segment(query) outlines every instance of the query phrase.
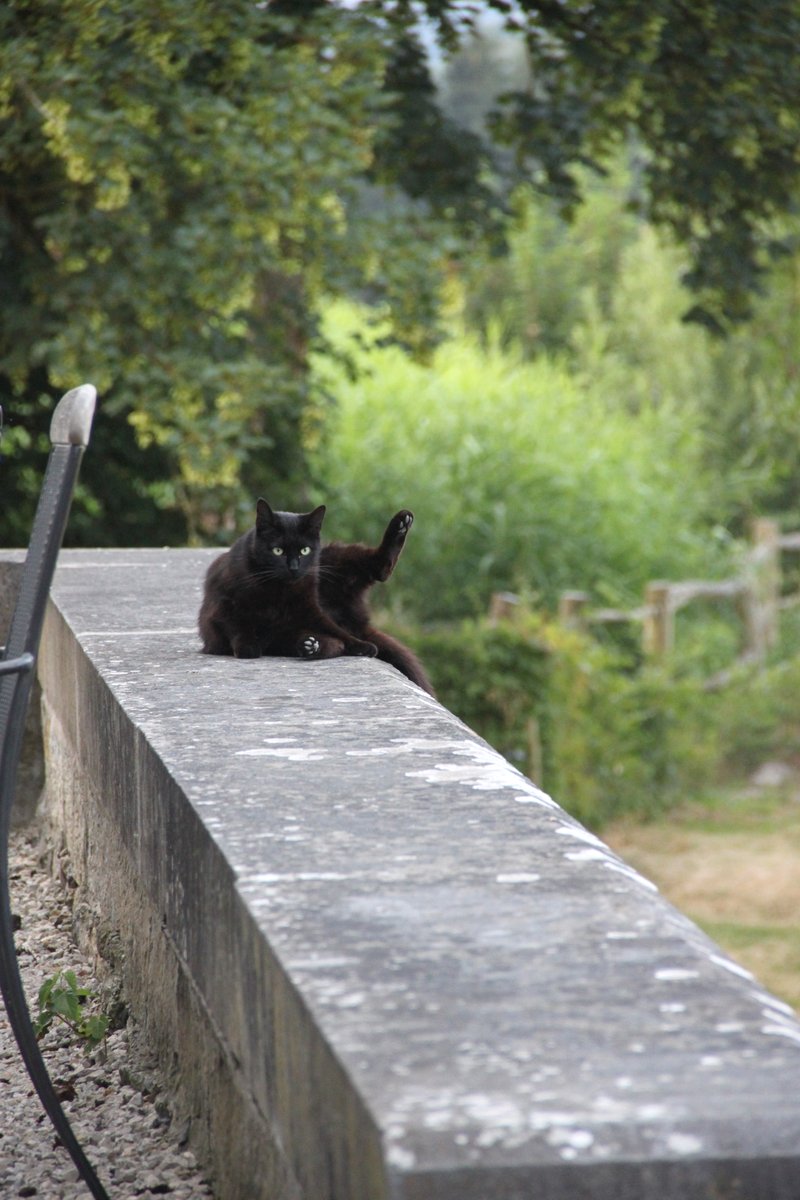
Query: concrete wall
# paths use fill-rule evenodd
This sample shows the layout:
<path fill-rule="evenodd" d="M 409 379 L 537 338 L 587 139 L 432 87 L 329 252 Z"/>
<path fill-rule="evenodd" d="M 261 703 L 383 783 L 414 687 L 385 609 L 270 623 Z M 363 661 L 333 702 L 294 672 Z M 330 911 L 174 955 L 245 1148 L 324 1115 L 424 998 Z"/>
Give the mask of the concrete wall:
<path fill-rule="evenodd" d="M 194 622 L 208 553 L 188 551 L 65 552 L 59 567 L 40 660 L 48 767 L 46 818 L 55 837 L 66 843 L 97 938 L 121 944 L 128 993 L 171 1075 L 195 1145 L 211 1164 L 222 1200 L 553 1200 L 579 1197 L 690 1200 L 694 1197 L 796 1198 L 800 1179 L 800 1026 L 793 1015 L 658 895 L 653 888 L 450 714 L 383 663 L 352 658 L 328 662 L 215 660 L 199 654 Z"/>

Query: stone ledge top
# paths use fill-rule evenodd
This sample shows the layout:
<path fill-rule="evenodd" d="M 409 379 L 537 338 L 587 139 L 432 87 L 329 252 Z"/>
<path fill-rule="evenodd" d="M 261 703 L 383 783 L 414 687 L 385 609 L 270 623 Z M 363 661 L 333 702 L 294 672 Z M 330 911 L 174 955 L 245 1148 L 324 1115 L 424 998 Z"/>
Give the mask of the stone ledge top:
<path fill-rule="evenodd" d="M 55 605 L 134 726 L 146 737 L 229 863 L 238 891 L 381 1130 L 388 1168 L 399 1179 L 427 1179 L 417 1196 L 472 1197 L 466 1178 L 484 1179 L 474 1196 L 532 1196 L 537 1173 L 558 1167 L 595 1168 L 611 1181 L 592 1196 L 615 1196 L 614 1165 L 635 1163 L 684 1170 L 681 1195 L 706 1195 L 685 1185 L 695 1163 L 700 1181 L 709 1162 L 800 1160 L 800 1025 L 793 1014 L 659 895 L 658 891 L 447 711 L 386 664 L 355 658 L 316 663 L 281 659 L 242 661 L 201 655 L 195 625 L 204 572 L 215 551 L 64 551 L 52 593 Z M 636 1196 L 663 1196 L 657 1186 Z"/>

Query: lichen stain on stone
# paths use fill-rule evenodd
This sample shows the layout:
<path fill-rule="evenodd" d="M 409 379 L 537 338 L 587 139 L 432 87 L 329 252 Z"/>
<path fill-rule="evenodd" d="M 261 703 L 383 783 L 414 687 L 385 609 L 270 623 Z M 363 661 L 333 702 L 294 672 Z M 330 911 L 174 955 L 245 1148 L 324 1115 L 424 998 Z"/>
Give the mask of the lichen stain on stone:
<path fill-rule="evenodd" d="M 600 860 L 607 861 L 608 857 L 607 853 L 599 849 L 588 847 L 584 849 L 575 851 L 568 851 L 564 854 L 564 858 L 570 861 L 577 862 L 582 862 L 596 860 Z"/>
<path fill-rule="evenodd" d="M 288 747 L 265 747 L 236 751 L 235 757 L 265 757 L 282 758 L 294 762 L 322 761 L 326 756 L 322 751 L 300 747 Z"/>
<path fill-rule="evenodd" d="M 751 993 L 752 997 L 762 1004 L 780 1013 L 791 1017 L 793 1021 L 797 1020 L 795 1011 L 791 1006 L 768 993 L 759 989 Z"/>
<path fill-rule="evenodd" d="M 698 1154 L 703 1150 L 703 1143 L 701 1139 L 694 1134 L 674 1133 L 667 1138 L 666 1145 L 669 1152 L 680 1156 L 684 1156 Z"/>
<path fill-rule="evenodd" d="M 652 892 L 658 892 L 657 886 L 619 858 L 595 835 L 577 824 L 560 824 L 554 832 L 559 835 L 569 837 L 588 844 L 587 849 L 566 851 L 564 856 L 568 861 L 579 862 L 599 861 L 604 868 L 618 873 L 640 886 Z"/>
<path fill-rule="evenodd" d="M 542 875 L 532 872 L 518 872 L 516 873 L 510 873 L 500 874 L 496 876 L 496 882 L 503 884 L 510 884 L 531 883 L 540 881 Z"/>
<path fill-rule="evenodd" d="M 750 981 L 754 981 L 754 977 L 751 972 L 739 964 L 728 958 L 712 953 L 709 957 L 711 962 L 720 967 Z"/>
<path fill-rule="evenodd" d="M 353 877 L 346 874 L 334 872 L 307 872 L 281 873 L 260 873 L 248 875 L 242 883 L 248 885 L 273 885 L 286 883 L 327 881 L 342 881 Z"/>
<path fill-rule="evenodd" d="M 577 1151 L 586 1150 L 593 1146 L 595 1139 L 595 1135 L 586 1129 L 575 1129 L 559 1127 L 554 1127 L 548 1132 L 546 1140 L 553 1146 L 561 1148 L 562 1157 L 572 1157 Z"/>
<path fill-rule="evenodd" d="M 405 772 L 406 778 L 417 778 L 432 784 L 461 784 L 478 791 L 513 791 L 525 798 L 521 802 L 535 803 L 550 808 L 557 807 L 550 797 L 492 750 L 477 743 L 460 740 L 444 741 L 437 746 L 411 739 L 402 744 L 401 752 L 418 753 L 423 750 L 445 750 L 451 752 L 455 758 L 466 758 L 472 761 L 465 764 L 454 762 L 439 762 L 427 768 Z"/>
<path fill-rule="evenodd" d="M 764 1007 L 761 1014 L 767 1018 L 768 1023 L 762 1026 L 761 1033 L 772 1036 L 782 1036 L 800 1044 L 800 1026 L 794 1016 L 779 1012 L 772 1008 Z"/>
<path fill-rule="evenodd" d="M 603 868 L 619 873 L 638 885 L 652 892 L 657 893 L 658 889 L 657 885 L 623 862 L 614 860 L 609 854 L 608 860 L 603 863 Z"/>
<path fill-rule="evenodd" d="M 564 824 L 559 826 L 555 831 L 556 835 L 568 836 L 600 848 L 604 851 L 605 855 L 610 855 L 611 853 L 602 841 L 595 835 L 577 824 Z"/>

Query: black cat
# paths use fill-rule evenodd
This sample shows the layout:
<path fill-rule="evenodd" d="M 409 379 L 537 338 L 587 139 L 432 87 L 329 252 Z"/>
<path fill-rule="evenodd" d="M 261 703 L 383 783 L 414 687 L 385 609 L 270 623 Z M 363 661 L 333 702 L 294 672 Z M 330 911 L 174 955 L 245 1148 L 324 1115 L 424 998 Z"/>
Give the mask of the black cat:
<path fill-rule="evenodd" d="M 414 518 L 406 509 L 392 517 L 379 547 L 336 543 L 320 548 L 320 531 L 326 507 L 321 506 L 307 514 L 274 512 L 264 499 L 258 499 L 255 526 L 236 541 L 232 547 L 213 562 L 208 571 L 198 620 L 204 653 L 245 657 L 271 655 L 326 659 L 343 655 L 377 656 L 390 663 L 432 695 L 433 691 L 422 667 L 407 647 L 372 627 L 365 597 L 372 584 L 390 578 Z"/>

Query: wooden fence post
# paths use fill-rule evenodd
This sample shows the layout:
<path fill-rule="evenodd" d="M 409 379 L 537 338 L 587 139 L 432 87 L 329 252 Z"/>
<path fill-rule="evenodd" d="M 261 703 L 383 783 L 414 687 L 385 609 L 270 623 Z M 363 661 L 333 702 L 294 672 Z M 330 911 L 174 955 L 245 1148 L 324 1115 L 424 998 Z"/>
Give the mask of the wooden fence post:
<path fill-rule="evenodd" d="M 758 626 L 757 641 L 759 653 L 776 644 L 779 636 L 779 602 L 781 586 L 780 532 L 776 521 L 768 518 L 754 518 L 751 524 L 751 539 L 754 547 L 750 557 L 750 584 L 753 590 L 757 612 L 755 619 Z"/>
<path fill-rule="evenodd" d="M 520 599 L 516 594 L 508 592 L 499 592 L 491 594 L 488 617 L 492 624 L 509 619 L 520 611 Z"/>
<path fill-rule="evenodd" d="M 582 629 L 586 628 L 586 611 L 589 601 L 589 594 L 581 591 L 565 591 L 560 594 L 558 609 L 558 620 L 567 627 Z"/>
<path fill-rule="evenodd" d="M 671 584 L 663 581 L 653 581 L 646 586 L 642 641 L 644 654 L 654 658 L 665 658 L 671 653 L 674 643 L 674 615 L 670 601 Z"/>
<path fill-rule="evenodd" d="M 531 715 L 526 722 L 526 732 L 528 767 L 528 776 L 540 786 L 544 786 L 543 769 L 543 752 L 540 725 L 538 720 L 535 716 Z"/>
<path fill-rule="evenodd" d="M 756 589 L 751 582 L 747 582 L 737 597 L 735 603 L 742 625 L 742 637 L 740 649 L 741 655 L 748 659 L 763 660 L 766 649 L 764 632 L 763 609 L 759 601 Z"/>

